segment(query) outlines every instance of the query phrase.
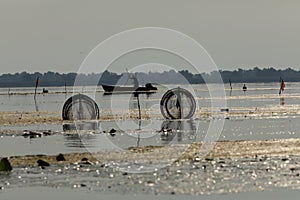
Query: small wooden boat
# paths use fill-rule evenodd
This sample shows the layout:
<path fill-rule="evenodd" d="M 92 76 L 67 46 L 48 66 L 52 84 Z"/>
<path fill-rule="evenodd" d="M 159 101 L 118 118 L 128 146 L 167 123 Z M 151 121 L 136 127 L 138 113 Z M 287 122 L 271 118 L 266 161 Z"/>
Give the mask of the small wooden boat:
<path fill-rule="evenodd" d="M 106 93 L 123 92 L 142 92 L 140 93 L 146 92 L 144 93 L 150 92 L 154 92 L 158 89 L 151 84 L 152 83 L 148 83 L 144 85 L 146 86 L 118 86 L 106 85 L 102 84 L 102 87 Z"/>

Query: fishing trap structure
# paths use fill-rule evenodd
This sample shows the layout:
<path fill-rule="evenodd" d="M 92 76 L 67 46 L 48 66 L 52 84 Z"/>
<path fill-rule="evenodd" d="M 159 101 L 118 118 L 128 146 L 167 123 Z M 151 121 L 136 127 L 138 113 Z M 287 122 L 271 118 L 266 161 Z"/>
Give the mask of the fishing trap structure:
<path fill-rule="evenodd" d="M 187 90 L 179 87 L 167 91 L 163 96 L 160 102 L 160 107 L 161 113 L 165 119 L 188 119 L 192 118 L 195 112 L 196 108 L 196 102 L 192 94 Z M 99 108 L 96 102 L 87 95 L 77 94 L 67 99 L 63 106 L 62 112 L 62 116 L 63 120 L 94 120 L 99 119 Z M 141 119 L 141 111 L 138 93 L 134 95 L 137 99 L 139 114 L 139 119 Z"/>
<path fill-rule="evenodd" d="M 63 120 L 92 120 L 99 119 L 99 108 L 97 104 L 94 100 L 87 96 L 82 94 L 77 94 L 71 97 L 64 103 L 62 111 L 62 116 Z"/>
<path fill-rule="evenodd" d="M 160 102 L 160 106 L 161 112 L 164 118 L 169 119 L 190 119 L 194 115 L 196 107 L 196 103 L 194 98 L 193 95 L 187 90 L 179 87 L 167 91 L 163 96 Z"/>

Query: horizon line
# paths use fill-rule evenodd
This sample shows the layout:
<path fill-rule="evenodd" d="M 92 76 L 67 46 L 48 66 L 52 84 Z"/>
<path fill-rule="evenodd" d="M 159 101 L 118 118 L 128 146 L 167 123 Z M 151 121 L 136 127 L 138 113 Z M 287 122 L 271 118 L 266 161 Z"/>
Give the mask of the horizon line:
<path fill-rule="evenodd" d="M 240 71 L 240 70 L 245 71 L 258 70 L 256 69 L 263 70 L 268 70 L 272 69 L 276 71 L 281 71 L 292 70 L 298 72 L 300 72 L 300 69 L 295 69 L 291 67 L 287 67 L 283 69 L 277 69 L 272 66 L 268 67 L 261 67 L 255 66 L 255 67 L 247 69 L 240 68 L 240 67 L 235 69 L 229 70 L 231 69 L 225 70 L 227 69 L 220 69 L 217 71 L 222 72 L 229 72 Z M 53 71 L 41 72 L 37 71 L 33 72 L 27 71 L 21 71 L 19 72 L 9 72 L 1 73 L 0 76 L 5 75 L 14 75 L 23 73 L 32 74 L 30 75 L 37 73 L 43 74 L 50 73 L 57 73 L 61 75 L 64 74 L 73 74 L 71 73 L 79 74 L 76 72 L 63 72 Z M 152 72 L 151 70 L 147 72 L 129 72 L 130 73 L 148 73 L 146 74 L 153 73 L 161 73 L 173 71 L 178 72 L 183 71 L 187 71 L 194 75 L 196 74 L 194 73 L 193 73 L 186 69 L 178 70 L 170 69 L 172 70 L 166 71 L 154 71 Z M 128 72 L 117 72 L 115 72 L 106 70 L 102 72 L 97 72 L 79 73 L 82 74 L 87 75 L 96 74 L 100 74 L 106 71 L 120 75 Z M 210 72 L 206 72 L 198 73 L 199 74 L 211 74 L 212 72 L 216 72 L 215 70 Z"/>

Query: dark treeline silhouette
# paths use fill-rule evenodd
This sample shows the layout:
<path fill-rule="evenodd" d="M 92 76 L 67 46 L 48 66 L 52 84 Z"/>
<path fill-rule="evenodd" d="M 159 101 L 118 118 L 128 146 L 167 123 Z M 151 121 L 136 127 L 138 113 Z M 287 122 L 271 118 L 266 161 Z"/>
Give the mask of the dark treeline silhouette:
<path fill-rule="evenodd" d="M 107 71 L 99 74 L 91 73 L 93 74 L 82 74 L 70 73 L 64 74 L 52 72 L 42 73 L 37 72 L 35 73 L 29 73 L 25 72 L 12 74 L 4 74 L 0 76 L 0 87 L 31 87 L 35 86 L 35 81 L 38 76 L 40 81 L 39 86 L 43 87 L 50 86 L 63 86 L 65 85 L 70 86 L 74 85 L 74 80 L 78 77 L 81 85 L 95 85 L 95 83 L 102 84 L 129 84 L 132 82 L 128 81 L 128 76 L 126 73 L 120 74 Z M 224 83 L 228 83 L 229 81 L 237 83 L 240 82 L 278 82 L 281 78 L 287 82 L 293 82 L 300 81 L 300 71 L 297 71 L 290 68 L 283 70 L 277 70 L 273 68 L 268 68 L 260 69 L 257 67 L 247 70 L 239 69 L 232 71 L 220 71 L 220 73 Z M 179 71 L 169 70 L 171 71 L 159 72 L 152 72 L 146 73 L 138 72 L 137 75 L 140 84 L 144 84 L 148 82 L 163 84 L 174 84 L 187 83 L 196 84 L 208 82 L 212 83 L 218 80 L 219 73 L 215 72 L 198 74 L 193 74 L 186 70 Z M 102 79 L 99 80 L 100 74 Z"/>
<path fill-rule="evenodd" d="M 221 71 L 221 74 L 224 82 L 229 82 L 229 78 L 233 82 L 276 82 L 280 81 L 280 76 L 284 81 L 291 82 L 295 82 L 300 81 L 300 71 L 292 70 L 294 69 L 289 68 L 282 70 L 277 70 L 273 68 L 268 68 L 260 69 L 257 67 L 254 68 L 249 70 L 237 69 L 239 70 L 229 71 Z"/>

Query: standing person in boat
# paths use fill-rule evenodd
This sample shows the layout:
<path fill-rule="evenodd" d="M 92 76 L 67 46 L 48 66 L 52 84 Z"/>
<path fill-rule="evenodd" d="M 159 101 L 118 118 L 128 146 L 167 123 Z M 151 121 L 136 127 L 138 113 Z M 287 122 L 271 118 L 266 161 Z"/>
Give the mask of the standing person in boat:
<path fill-rule="evenodd" d="M 134 87 L 136 90 L 139 86 L 139 84 L 136 74 L 134 76 L 133 73 L 130 77 L 130 79 L 134 80 L 133 81 Z"/>

